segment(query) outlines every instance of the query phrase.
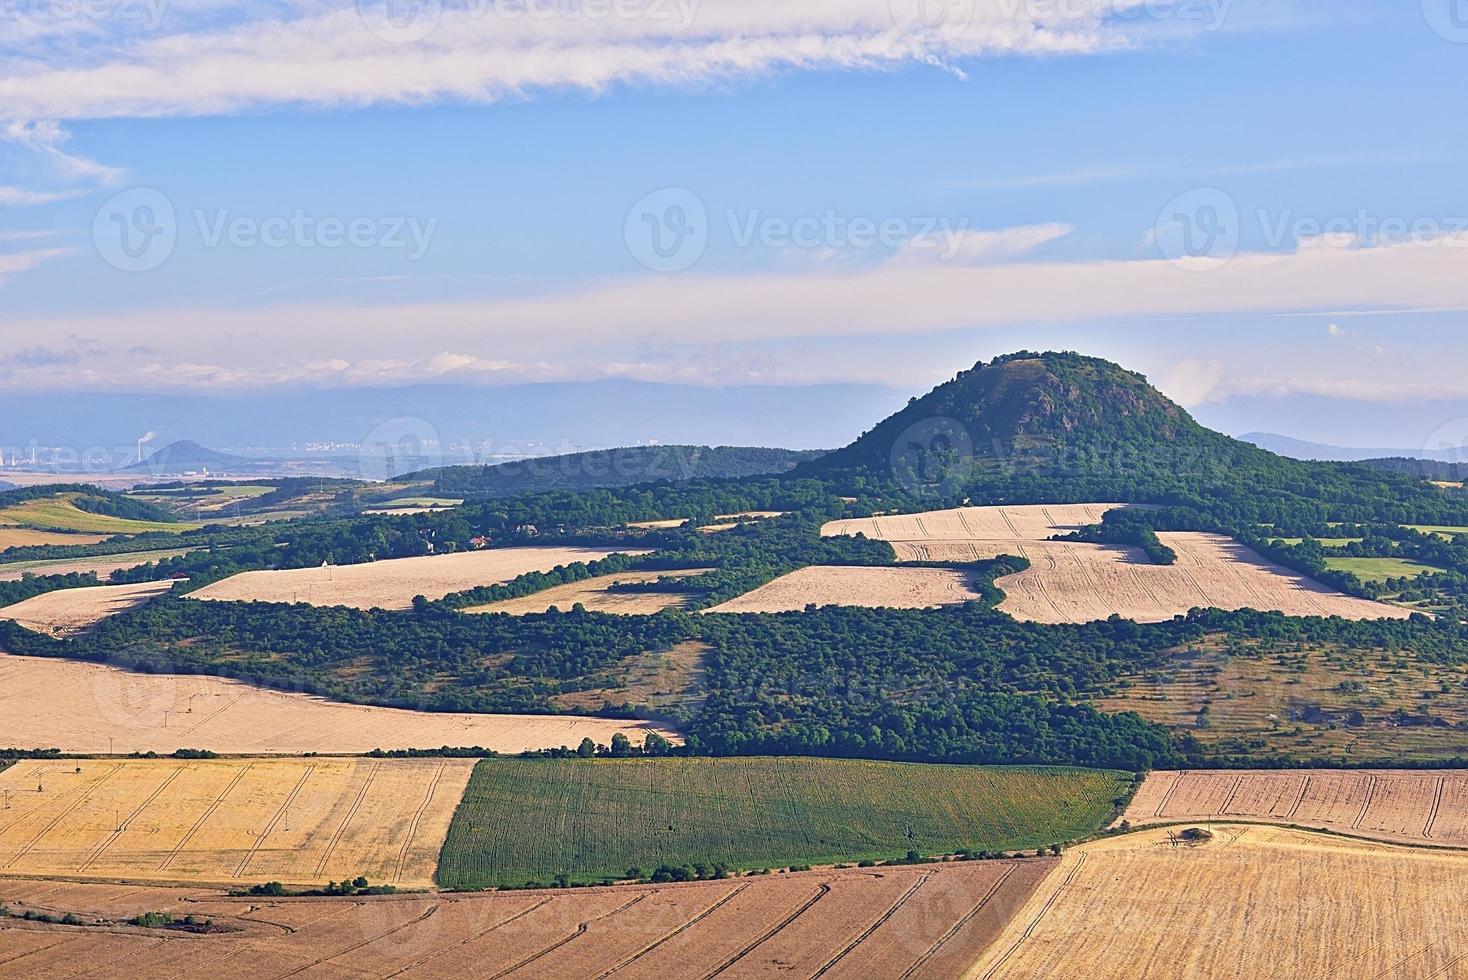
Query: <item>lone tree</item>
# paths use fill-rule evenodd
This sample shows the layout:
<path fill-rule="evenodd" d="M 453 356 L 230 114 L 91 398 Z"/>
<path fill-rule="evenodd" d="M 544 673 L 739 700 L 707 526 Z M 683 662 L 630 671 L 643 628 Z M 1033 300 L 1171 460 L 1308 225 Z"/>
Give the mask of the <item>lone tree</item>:
<path fill-rule="evenodd" d="M 577 755 L 582 758 L 592 758 L 596 753 L 596 743 L 589 737 L 584 737 L 577 750 Z"/>

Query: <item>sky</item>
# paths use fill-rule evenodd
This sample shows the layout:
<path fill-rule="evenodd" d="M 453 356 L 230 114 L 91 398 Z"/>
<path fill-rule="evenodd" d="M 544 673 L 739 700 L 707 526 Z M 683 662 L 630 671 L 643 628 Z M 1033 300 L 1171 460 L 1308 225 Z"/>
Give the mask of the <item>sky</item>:
<path fill-rule="evenodd" d="M 496 384 L 617 377 L 707 385 L 866 382 L 919 391 L 984 358 L 1015 349 L 1071 348 L 1123 361 L 1190 408 L 1308 398 L 1393 406 L 1468 399 L 1468 200 L 1462 191 L 1468 134 L 1456 120 L 1468 94 L 1468 0 L 403 0 L 231 2 L 221 0 L 0 0 L 0 385 L 15 391 L 241 392 L 432 383 Z"/>

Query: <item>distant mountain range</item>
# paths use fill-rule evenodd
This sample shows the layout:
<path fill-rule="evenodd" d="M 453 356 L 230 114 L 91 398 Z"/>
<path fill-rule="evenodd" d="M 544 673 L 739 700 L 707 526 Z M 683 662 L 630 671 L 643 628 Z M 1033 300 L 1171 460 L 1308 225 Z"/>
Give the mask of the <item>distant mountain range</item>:
<path fill-rule="evenodd" d="M 1253 432 L 1243 435 L 1241 439 L 1277 454 L 1303 460 L 1346 462 L 1360 462 L 1393 459 L 1406 459 L 1427 460 L 1442 463 L 1468 463 L 1468 457 L 1463 450 L 1431 451 L 1423 449 L 1381 448 L 1350 448 L 1306 441 L 1272 433 Z"/>
<path fill-rule="evenodd" d="M 908 393 L 876 385 L 841 384 L 713 387 L 612 380 L 482 387 L 458 385 L 342 389 L 205 396 L 107 393 L 0 393 L 0 444 L 9 459 L 27 456 L 30 445 L 70 448 L 77 459 L 94 449 L 107 451 L 112 470 L 135 462 L 137 439 L 155 430 L 160 441 L 190 440 L 249 456 L 336 455 L 356 462 L 359 447 L 398 442 L 408 435 L 423 448 L 420 466 L 491 463 L 508 459 L 648 444 L 752 446 L 775 444 L 797 450 L 825 449 L 850 442 L 868 421 L 901 408 Z"/>

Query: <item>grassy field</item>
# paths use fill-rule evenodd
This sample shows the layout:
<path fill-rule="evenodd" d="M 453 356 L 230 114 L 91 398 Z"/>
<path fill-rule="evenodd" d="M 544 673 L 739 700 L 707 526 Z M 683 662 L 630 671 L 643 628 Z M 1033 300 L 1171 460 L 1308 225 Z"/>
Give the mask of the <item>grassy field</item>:
<path fill-rule="evenodd" d="M 1322 538 L 1316 539 L 1321 546 L 1326 547 L 1343 547 L 1349 544 L 1358 543 L 1364 539 L 1359 538 L 1336 537 L 1338 538 Z M 1303 538 L 1283 538 L 1282 541 L 1286 544 L 1293 546 L 1299 546 L 1305 539 Z"/>
<path fill-rule="evenodd" d="M 448 888 L 479 888 L 550 880 L 559 873 L 581 883 L 622 879 L 633 866 L 649 873 L 660 864 L 722 863 L 735 870 L 898 858 L 910 850 L 934 855 L 964 848 L 998 850 L 1029 849 L 1086 835 L 1101 826 L 1130 786 L 1130 774 L 1070 769 L 966 767 L 797 758 L 705 759 L 649 760 L 485 760 L 477 766 L 451 826 L 440 862 L 439 883 Z"/>
<path fill-rule="evenodd" d="M 73 504 L 76 495 L 64 495 L 30 500 L 0 510 L 0 522 L 31 528 L 45 530 L 102 534 L 137 534 L 154 531 L 169 532 L 180 532 L 198 527 L 192 524 L 137 521 L 84 511 Z"/>
<path fill-rule="evenodd" d="M 1344 763 L 1389 765 L 1402 761 L 1442 761 L 1463 755 L 1462 724 L 1468 725 L 1468 696 L 1463 667 L 1437 664 L 1420 658 L 1410 649 L 1394 653 L 1257 640 L 1233 644 L 1215 635 L 1174 653 L 1164 666 L 1144 669 L 1124 678 L 1112 695 L 1095 700 L 1096 707 L 1110 712 L 1133 711 L 1180 734 L 1190 734 L 1210 749 L 1226 754 L 1261 752 L 1302 759 L 1324 758 Z"/>
<path fill-rule="evenodd" d="M 1450 538 L 1459 535 L 1468 535 L 1468 527 L 1450 526 L 1422 525 L 1406 525 L 1412 529 L 1424 533 L 1434 533 L 1446 538 Z"/>
<path fill-rule="evenodd" d="M 1334 571 L 1343 571 L 1355 573 L 1363 582 L 1383 582 L 1391 578 L 1414 578 L 1425 573 L 1435 573 L 1443 570 L 1434 566 L 1406 559 L 1390 558 L 1326 558 L 1326 566 Z"/>

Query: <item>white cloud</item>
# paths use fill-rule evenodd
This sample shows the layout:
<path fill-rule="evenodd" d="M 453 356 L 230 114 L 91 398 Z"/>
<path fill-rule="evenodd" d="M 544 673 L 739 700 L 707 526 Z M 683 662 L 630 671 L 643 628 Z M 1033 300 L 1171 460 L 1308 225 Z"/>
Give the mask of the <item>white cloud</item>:
<path fill-rule="evenodd" d="M 349 383 L 470 373 L 481 377 L 544 369 L 546 361 L 573 362 L 587 351 L 610 352 L 609 362 L 642 348 L 712 337 L 729 344 L 808 338 L 884 337 L 986 328 L 1184 320 L 1225 315 L 1268 315 L 1330 309 L 1468 309 L 1468 236 L 1366 248 L 1311 247 L 1287 254 L 1242 254 L 1212 273 L 1190 272 L 1162 259 L 1119 261 L 1000 261 L 990 264 L 906 263 L 743 276 L 678 275 L 642 277 L 525 297 L 394 305 L 285 304 L 255 308 L 151 309 L 76 317 L 8 317 L 9 338 L 80 334 L 119 350 L 144 345 L 169 352 L 170 362 L 158 361 L 160 378 L 175 364 L 210 365 L 226 351 L 236 377 L 293 379 L 274 363 L 284 357 L 292 364 L 326 364 L 350 358 L 350 368 L 316 369 L 315 380 Z M 1180 367 L 1169 388 L 1186 401 L 1219 397 L 1207 364 Z M 426 350 L 449 352 L 426 360 L 402 352 Z M 1186 321 L 1156 329 L 1188 330 Z"/>
<path fill-rule="evenodd" d="M 41 205 L 79 196 L 83 192 L 76 190 L 37 190 L 4 185 L 0 185 L 0 207 L 21 207 Z"/>
<path fill-rule="evenodd" d="M 8 277 L 15 274 L 32 270 L 44 262 L 70 253 L 71 249 L 61 248 L 46 249 L 8 253 L 0 252 L 0 284 L 4 283 Z M 27 336 L 22 332 L 17 332 L 16 337 Z"/>
<path fill-rule="evenodd" d="M 173 7 L 156 31 L 135 21 L 107 20 L 39 53 L 24 41 L 0 35 L 0 118 L 18 120 L 216 114 L 282 104 L 323 107 L 456 101 L 481 102 L 520 97 L 535 90 L 568 88 L 599 93 L 620 82 L 691 86 L 782 70 L 881 69 L 913 64 L 948 66 L 955 59 L 996 55 L 1082 54 L 1124 47 L 1146 26 L 1144 18 L 1111 16 L 1144 8 L 1147 0 L 1092 0 L 1062 5 L 977 0 L 972 18 L 921 31 L 905 29 L 904 8 L 922 0 L 628 0 L 598 8 L 631 11 L 627 16 L 525 16 L 525 0 L 471 0 L 446 3 L 436 26 L 411 43 L 395 43 L 370 29 L 353 2 L 335 1 L 229 9 L 227 17 L 209 4 Z M 577 4 L 538 1 L 535 10 L 582 10 Z"/>
<path fill-rule="evenodd" d="M 933 234 L 910 242 L 899 251 L 894 260 L 898 263 L 948 261 L 971 265 L 997 262 L 1026 255 L 1046 244 L 1071 234 L 1074 229 L 1066 224 L 1045 224 L 992 231 L 958 229 Z"/>

